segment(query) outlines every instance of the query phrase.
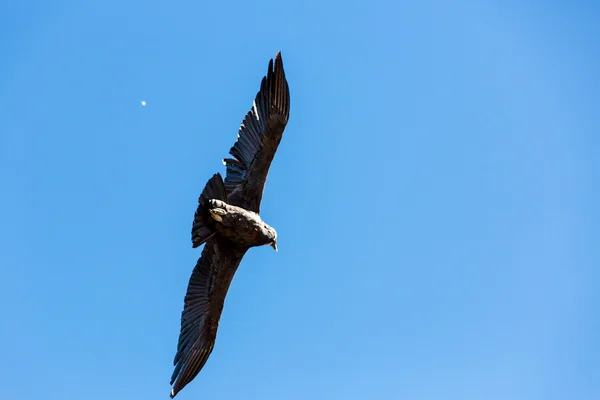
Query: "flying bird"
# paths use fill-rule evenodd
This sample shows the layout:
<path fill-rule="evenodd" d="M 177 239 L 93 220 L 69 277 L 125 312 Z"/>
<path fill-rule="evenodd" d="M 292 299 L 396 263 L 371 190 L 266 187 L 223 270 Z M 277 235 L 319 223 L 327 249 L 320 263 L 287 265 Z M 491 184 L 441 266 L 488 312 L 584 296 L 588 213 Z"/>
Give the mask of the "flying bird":
<path fill-rule="evenodd" d="M 225 179 L 217 172 L 208 181 L 199 197 L 191 232 L 193 249 L 205 244 L 201 255 L 192 273 L 184 300 L 180 332 L 171 380 L 172 389 L 170 395 L 171 399 L 196 377 L 207 361 L 214 347 L 219 323 L 226 295 L 233 277 L 245 254 L 252 247 L 267 245 L 277 250 L 277 232 L 260 218 L 261 201 L 268 172 L 288 121 L 290 105 L 289 87 L 285 76 L 281 54 L 279 51 L 274 58 L 270 60 L 267 73 L 254 100 L 252 107 L 243 120 L 239 129 L 237 140 L 229 152 L 232 157 L 223 159 L 226 170 Z"/>

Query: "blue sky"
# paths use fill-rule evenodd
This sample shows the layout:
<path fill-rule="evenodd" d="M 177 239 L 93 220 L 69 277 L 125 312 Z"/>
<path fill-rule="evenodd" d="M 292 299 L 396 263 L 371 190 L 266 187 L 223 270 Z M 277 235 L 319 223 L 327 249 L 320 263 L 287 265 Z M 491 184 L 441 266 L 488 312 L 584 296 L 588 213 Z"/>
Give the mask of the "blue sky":
<path fill-rule="evenodd" d="M 236 275 L 226 301 L 215 349 L 201 374 L 178 395 L 177 399 L 478 399 L 600 399 L 599 232 L 600 58 L 600 6 L 590 1 L 324 2 L 73 1 L 3 2 L 0 14 L 0 185 L 0 248 L 0 398 L 22 400 L 167 399 L 185 288 L 200 251 L 191 248 L 190 231 L 197 198 L 209 176 L 219 171 L 270 60 L 281 49 L 292 96 L 290 121 L 268 177 L 261 216 L 278 231 L 279 254 L 267 247 L 250 250 Z"/>

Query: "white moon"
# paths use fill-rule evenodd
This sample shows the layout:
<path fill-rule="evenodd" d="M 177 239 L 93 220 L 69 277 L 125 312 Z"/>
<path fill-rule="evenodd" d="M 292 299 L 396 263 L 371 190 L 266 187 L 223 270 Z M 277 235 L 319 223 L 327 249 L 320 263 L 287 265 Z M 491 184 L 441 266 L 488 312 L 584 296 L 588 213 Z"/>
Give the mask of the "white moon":
<path fill-rule="evenodd" d="M 145 107 L 147 103 L 145 102 L 147 101 L 142 100 L 141 103 L 142 106 Z"/>

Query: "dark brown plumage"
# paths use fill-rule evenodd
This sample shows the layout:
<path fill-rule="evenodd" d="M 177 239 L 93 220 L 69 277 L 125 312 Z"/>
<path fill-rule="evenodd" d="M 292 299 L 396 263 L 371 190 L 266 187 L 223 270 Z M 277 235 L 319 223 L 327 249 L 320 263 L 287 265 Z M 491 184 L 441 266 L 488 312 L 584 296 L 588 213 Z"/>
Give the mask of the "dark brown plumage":
<path fill-rule="evenodd" d="M 288 121 L 290 104 L 289 90 L 284 71 L 281 54 L 277 53 L 274 61 L 270 60 L 267 74 L 262 80 L 260 89 L 256 96 L 252 107 L 245 117 L 238 132 L 238 139 L 230 151 L 233 158 L 223 159 L 227 172 L 224 181 L 218 172 L 207 183 L 199 198 L 192 228 L 192 244 L 194 248 L 206 243 L 202 253 L 193 271 L 187 288 L 181 320 L 181 329 L 174 363 L 175 367 L 171 380 L 171 399 L 191 382 L 204 366 L 214 347 L 218 326 L 226 295 L 233 277 L 243 257 L 250 247 L 270 245 L 277 251 L 277 235 L 275 230 L 261 220 L 259 213 L 266 177 Z"/>

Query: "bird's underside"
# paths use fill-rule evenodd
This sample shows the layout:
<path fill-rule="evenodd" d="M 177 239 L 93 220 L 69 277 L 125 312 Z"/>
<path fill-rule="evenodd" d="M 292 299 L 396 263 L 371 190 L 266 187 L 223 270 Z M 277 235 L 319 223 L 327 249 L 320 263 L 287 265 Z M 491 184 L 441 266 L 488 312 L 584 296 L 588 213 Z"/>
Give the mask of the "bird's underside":
<path fill-rule="evenodd" d="M 181 329 L 174 364 L 175 368 L 171 380 L 171 399 L 191 382 L 204 366 L 214 347 L 218 326 L 226 295 L 234 275 L 243 257 L 249 248 L 264 245 L 271 245 L 277 251 L 277 235 L 274 229 L 262 221 L 259 214 L 261 201 L 267 174 L 288 120 L 290 103 L 288 86 L 283 67 L 281 54 L 277 53 L 275 60 L 270 60 L 267 74 L 263 79 L 251 109 L 244 118 L 238 133 L 238 139 L 230 151 L 233 158 L 223 159 L 227 172 L 224 181 L 218 172 L 207 183 L 199 198 L 192 228 L 192 243 L 194 248 L 206 244 L 193 271 L 187 288 L 181 320 Z"/>

